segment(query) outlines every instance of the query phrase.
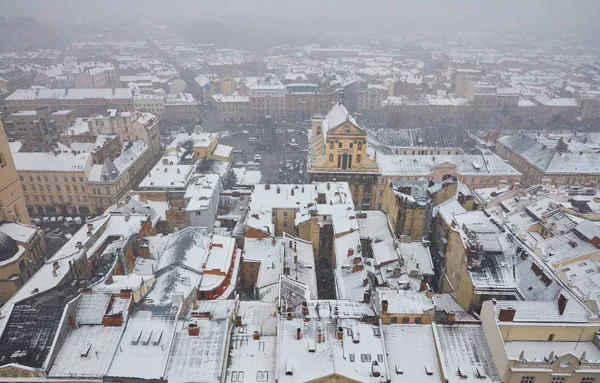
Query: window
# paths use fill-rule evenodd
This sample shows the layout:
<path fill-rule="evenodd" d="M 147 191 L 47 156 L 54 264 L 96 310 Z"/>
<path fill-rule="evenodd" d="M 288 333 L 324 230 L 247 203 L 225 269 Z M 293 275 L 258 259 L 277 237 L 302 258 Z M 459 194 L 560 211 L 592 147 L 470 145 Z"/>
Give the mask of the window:
<path fill-rule="evenodd" d="M 79 177 L 79 182 L 83 182 L 83 178 L 81 177 Z"/>
<path fill-rule="evenodd" d="M 20 176 L 20 181 L 24 181 L 24 177 L 22 176 Z"/>
<path fill-rule="evenodd" d="M 56 190 L 57 192 L 61 192 L 61 187 L 58 185 L 56 185 Z"/>
<path fill-rule="evenodd" d="M 585 377 L 581 379 L 581 383 L 594 383 L 596 382 L 596 378 L 594 377 Z"/>
<path fill-rule="evenodd" d="M 284 217 L 288 217 L 288 212 L 286 211 L 284 211 L 283 215 Z"/>
<path fill-rule="evenodd" d="M 329 162 L 333 162 L 334 158 L 333 154 L 329 154 Z"/>
<path fill-rule="evenodd" d="M 48 183 L 46 186 L 47 191 L 50 192 L 51 192 L 51 187 Z"/>
<path fill-rule="evenodd" d="M 361 354 L 361 362 L 371 362 L 371 355 L 369 354 Z"/>
<path fill-rule="evenodd" d="M 27 189 L 26 185 L 22 185 L 22 187 L 23 191 L 27 191 Z"/>
<path fill-rule="evenodd" d="M 398 322 L 397 317 L 391 317 L 391 322 L 392 324 L 396 324 Z"/>
<path fill-rule="evenodd" d="M 408 317 L 403 317 L 402 319 L 402 323 L 407 324 L 405 323 L 409 323 L 409 321 L 410 321 Z"/>
<path fill-rule="evenodd" d="M 249 268 L 253 269 L 254 267 L 254 263 L 250 262 L 249 264 Z"/>
<path fill-rule="evenodd" d="M 354 362 L 355 360 L 355 356 L 354 354 L 350 354 L 349 356 L 350 360 L 350 362 Z"/>
<path fill-rule="evenodd" d="M 520 383 L 534 383 L 535 381 L 535 377 L 529 376 L 523 376 L 521 379 Z"/>
<path fill-rule="evenodd" d="M 356 163 L 361 163 L 361 155 L 357 155 L 356 158 Z"/>
<path fill-rule="evenodd" d="M 353 143 L 350 143 L 349 146 L 350 149 L 354 148 L 353 147 Z"/>
<path fill-rule="evenodd" d="M 552 377 L 551 382 L 552 383 L 564 383 L 565 381 L 565 377 Z"/>
<path fill-rule="evenodd" d="M 381 354 L 377 354 L 377 359 L 379 363 L 383 363 L 383 355 Z"/>
<path fill-rule="evenodd" d="M 47 182 L 48 182 L 48 177 L 46 176 L 44 176 L 44 181 Z"/>
<path fill-rule="evenodd" d="M 34 192 L 38 191 L 36 190 L 36 186 L 34 185 L 32 185 L 31 188 L 33 192 Z"/>
<path fill-rule="evenodd" d="M 58 196 L 59 200 L 59 202 L 63 202 L 63 197 L 62 196 Z"/>
<path fill-rule="evenodd" d="M 330 144 L 330 149 L 334 149 L 334 141 L 331 141 Z"/>
<path fill-rule="evenodd" d="M 76 178 L 74 177 L 72 177 L 72 182 L 76 182 Z"/>
<path fill-rule="evenodd" d="M 70 192 L 70 186 L 65 186 L 67 192 Z"/>
<path fill-rule="evenodd" d="M 82 192 L 85 192 L 85 187 L 82 186 L 81 189 Z"/>
<path fill-rule="evenodd" d="M 358 145 L 358 149 L 359 151 L 362 150 L 362 142 L 359 142 Z"/>
<path fill-rule="evenodd" d="M 342 148 L 343 146 L 344 145 L 340 142 L 338 145 L 338 148 Z"/>
<path fill-rule="evenodd" d="M 33 177 L 31 176 L 29 176 L 29 181 L 33 182 Z"/>
<path fill-rule="evenodd" d="M 110 189 L 111 188 L 107 187 L 104 189 L 106 190 L 106 194 L 110 194 Z"/>
<path fill-rule="evenodd" d="M 68 182 L 68 177 L 64 177 L 64 182 Z"/>
<path fill-rule="evenodd" d="M 422 319 L 420 318 L 415 318 L 414 323 L 416 324 L 420 324 L 422 323 Z"/>
<path fill-rule="evenodd" d="M 40 182 L 41 182 L 41 178 L 38 174 L 38 176 L 36 176 L 37 181 Z"/>
<path fill-rule="evenodd" d="M 283 226 L 285 228 L 289 227 L 288 226 L 288 225 L 287 221 L 284 221 Z"/>
<path fill-rule="evenodd" d="M 74 192 L 78 192 L 78 187 L 76 186 L 73 187 Z"/>
<path fill-rule="evenodd" d="M 257 371 L 256 380 L 256 382 L 268 382 L 268 371 Z"/>

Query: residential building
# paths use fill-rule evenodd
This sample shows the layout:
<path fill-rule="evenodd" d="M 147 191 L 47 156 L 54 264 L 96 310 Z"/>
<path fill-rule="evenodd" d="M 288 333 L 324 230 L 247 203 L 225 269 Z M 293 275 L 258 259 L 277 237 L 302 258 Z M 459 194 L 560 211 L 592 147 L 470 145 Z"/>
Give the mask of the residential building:
<path fill-rule="evenodd" d="M 119 135 L 121 142 L 129 142 L 141 140 L 149 147 L 152 158 L 157 158 L 162 152 L 160 141 L 159 121 L 156 116 L 148 112 L 128 111 L 119 111 L 115 109 L 110 109 L 103 113 L 90 116 L 88 121 L 89 131 L 92 136 L 96 136 L 102 134 L 115 134 Z"/>
<path fill-rule="evenodd" d="M 501 157 L 506 160 L 523 174 L 523 181 L 525 185 L 531 185 L 545 183 L 568 185 L 592 186 L 600 183 L 600 155 L 587 146 L 587 142 L 593 143 L 585 135 L 579 139 L 572 137 L 560 137 L 552 139 L 545 139 L 540 143 L 536 138 L 523 134 L 500 137 L 496 142 L 496 153 Z M 544 137 L 540 135 L 540 140 Z"/>
<path fill-rule="evenodd" d="M 293 83 L 286 85 L 285 114 L 286 121 L 290 121 L 299 122 L 309 120 L 316 114 L 322 113 L 325 114 L 330 110 L 339 93 L 337 89 L 333 88 L 323 88 L 314 84 L 306 83 Z"/>
<path fill-rule="evenodd" d="M 240 95 L 234 92 L 233 94 L 226 96 L 222 94 L 216 94 L 211 97 L 211 102 L 216 110 L 217 118 L 225 123 L 243 123 L 252 119 L 250 105 L 250 101 L 249 97 Z"/>
<path fill-rule="evenodd" d="M 363 87 L 359 86 L 358 95 L 357 111 L 377 110 L 383 108 L 383 101 L 388 98 L 389 90 L 387 86 L 376 84 L 367 84 L 365 83 Z"/>
<path fill-rule="evenodd" d="M 53 111 L 48 107 L 42 107 L 35 110 L 22 110 L 13 112 L 3 116 L 6 132 L 10 139 L 22 141 L 29 150 L 40 150 L 57 141 L 61 133 L 75 121 L 75 114 L 73 110 Z"/>
<path fill-rule="evenodd" d="M 159 117 L 163 117 L 165 110 L 165 97 L 164 93 L 141 93 L 133 96 L 133 104 L 134 110 L 138 111 L 151 113 Z"/>
<path fill-rule="evenodd" d="M 40 87 L 34 87 L 27 89 L 19 89 L 15 91 L 5 99 L 5 104 L 11 110 L 35 110 L 41 107 L 48 106 L 53 109 L 60 110 L 75 110 L 76 117 L 85 117 L 97 112 L 101 112 L 110 109 L 131 110 L 134 108 L 131 89 L 127 88 L 111 88 L 106 89 L 102 88 L 82 89 L 51 89 Z"/>
<path fill-rule="evenodd" d="M 390 182 L 386 188 L 384 194 L 382 201 L 382 210 L 386 212 L 391 226 L 396 236 L 402 239 L 409 239 L 413 241 L 418 241 L 428 236 L 432 210 L 433 206 L 431 199 L 427 191 L 428 181 L 402 181 Z"/>
<path fill-rule="evenodd" d="M 600 379 L 599 365 L 600 351 L 597 333 L 600 327 L 597 316 L 593 316 L 589 310 L 568 294 L 560 294 L 556 300 L 550 301 L 521 302 L 507 301 L 485 301 L 481 310 L 482 327 L 491 352 L 490 356 L 503 382 L 550 382 L 569 383 L 594 382 Z"/>
<path fill-rule="evenodd" d="M 417 180 L 423 178 L 430 181 L 441 181 L 447 175 L 453 176 L 469 188 L 493 187 L 498 185 L 515 184 L 521 181 L 522 174 L 495 154 L 489 153 L 476 155 L 472 154 L 448 155 L 424 155 L 420 156 L 406 155 L 378 155 L 377 160 L 380 171 L 379 182 L 380 190 L 388 180 Z"/>
<path fill-rule="evenodd" d="M 508 232 L 498 218 L 491 217 L 487 211 L 478 210 L 453 215 L 450 229 L 444 242 L 447 242 L 441 281 L 441 290 L 445 293 L 453 293 L 458 303 L 465 309 L 478 311 L 484 301 L 492 298 L 510 300 L 556 300 L 564 288 L 562 283 L 558 281 L 553 272 L 539 262 L 514 234 Z"/>
<path fill-rule="evenodd" d="M 189 93 L 178 93 L 174 94 L 167 94 L 164 99 L 164 119 L 179 121 L 198 122 L 200 117 L 200 109 L 197 100 Z"/>
<path fill-rule="evenodd" d="M 22 186 L 28 210 L 31 215 L 81 215 L 86 216 L 90 214 L 90 210 L 88 201 L 87 178 L 92 166 L 92 156 L 88 153 L 76 154 L 57 152 L 51 153 L 40 152 L 32 153 L 13 153 L 15 164 Z"/>
<path fill-rule="evenodd" d="M 90 167 L 87 178 L 87 193 L 86 198 L 89 202 L 89 209 L 95 214 L 100 214 L 105 211 L 108 207 L 117 203 L 128 192 L 136 187 L 150 170 L 154 164 L 153 155 L 145 142 L 139 140 L 134 142 L 128 142 L 123 151 L 119 156 L 113 159 L 107 159 L 101 164 L 95 164 Z"/>
<path fill-rule="evenodd" d="M 600 117 L 600 92 L 594 91 L 586 91 L 584 92 L 577 92 L 575 95 L 576 100 L 577 100 L 580 107 L 581 113 L 581 117 L 586 118 L 596 118 Z"/>
<path fill-rule="evenodd" d="M 189 226 L 198 227 L 204 227 L 210 230 L 213 228 L 216 220 L 219 194 L 222 188 L 219 174 L 198 174 L 193 176 L 185 192 L 184 198 L 186 205 L 187 222 Z"/>
<path fill-rule="evenodd" d="M 330 381 L 351 382 L 387 382 L 390 378 L 390 369 L 387 363 L 385 347 L 380 337 L 381 329 L 377 322 L 375 313 L 368 305 L 340 300 L 318 300 L 305 302 L 302 307 L 279 316 L 277 334 L 276 380 L 281 383 L 292 382 L 326 382 Z"/>
<path fill-rule="evenodd" d="M 341 100 L 325 117 L 315 117 L 312 121 L 312 127 L 309 139 L 309 153 L 308 176 L 309 182 L 326 182 L 333 179 L 337 182 L 348 182 L 355 205 L 363 210 L 374 209 L 376 205 L 376 197 L 377 183 L 380 172 L 375 159 L 371 159 L 367 153 L 367 133 L 357 125 L 356 121 L 349 113 Z"/>
<path fill-rule="evenodd" d="M 258 120 L 269 116 L 276 120 L 281 120 L 285 118 L 286 104 L 285 106 L 286 96 L 286 86 L 273 75 L 269 74 L 263 79 L 254 81 L 250 81 L 245 84 L 246 93 L 250 100 L 250 107 L 253 119 Z"/>
<path fill-rule="evenodd" d="M 45 263 L 45 257 L 46 245 L 42 230 L 34 226 L 22 224 L 17 222 L 6 222 L 2 221 L 0 224 L 0 304 L 6 303 L 37 271 Z"/>
<path fill-rule="evenodd" d="M 0 220 L 9 221 L 14 221 L 27 224 L 30 223 L 29 215 L 25 197 L 13 156 L 4 127 L 0 118 Z"/>
<path fill-rule="evenodd" d="M 411 290 L 402 290 L 386 288 L 378 288 L 373 298 L 373 305 L 375 309 L 380 315 L 383 324 L 429 324 L 433 323 L 436 310 L 432 298 L 434 293 L 430 292 L 422 292 Z"/>

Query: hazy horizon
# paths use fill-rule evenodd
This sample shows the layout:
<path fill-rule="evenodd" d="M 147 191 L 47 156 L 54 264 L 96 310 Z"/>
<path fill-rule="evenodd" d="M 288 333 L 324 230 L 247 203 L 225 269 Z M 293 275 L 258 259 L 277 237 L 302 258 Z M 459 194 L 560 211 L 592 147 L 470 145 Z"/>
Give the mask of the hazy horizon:
<path fill-rule="evenodd" d="M 600 28 L 596 22 L 600 17 L 600 2 L 591 0 L 579 0 L 574 3 L 556 0 L 533 0 L 525 1 L 509 0 L 498 2 L 467 0 L 433 0 L 425 2 L 406 0 L 377 0 L 368 2 L 355 0 L 329 1 L 306 0 L 302 2 L 286 2 L 275 0 L 262 0 L 254 1 L 232 0 L 224 2 L 185 0 L 160 1 L 156 0 L 99 1 L 85 0 L 60 0 L 53 2 L 38 0 L 4 0 L 0 6 L 1 14 L 9 16 L 31 16 L 43 22 L 73 22 L 82 21 L 131 20 L 140 21 L 146 19 L 158 21 L 176 18 L 187 19 L 200 19 L 241 18 L 253 22 L 267 23 L 271 20 L 291 20 L 290 28 L 322 30 L 341 28 L 350 29 L 354 25 L 388 31 L 441 32 L 448 33 L 464 31 L 491 33 L 510 30 L 515 31 L 546 33 L 551 36 L 566 33 L 577 33 L 589 38 L 599 36 Z"/>

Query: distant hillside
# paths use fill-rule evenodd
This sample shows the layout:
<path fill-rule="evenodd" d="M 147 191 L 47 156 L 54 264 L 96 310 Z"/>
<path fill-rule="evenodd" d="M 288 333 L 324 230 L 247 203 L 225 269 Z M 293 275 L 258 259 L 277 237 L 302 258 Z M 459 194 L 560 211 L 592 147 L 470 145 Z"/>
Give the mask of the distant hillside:
<path fill-rule="evenodd" d="M 20 17 L 14 16 L 12 17 L 0 17 L 0 52 L 22 52 L 40 49 L 64 49 L 67 42 L 65 34 L 55 27 L 41 23 L 35 19 L 30 17 Z"/>

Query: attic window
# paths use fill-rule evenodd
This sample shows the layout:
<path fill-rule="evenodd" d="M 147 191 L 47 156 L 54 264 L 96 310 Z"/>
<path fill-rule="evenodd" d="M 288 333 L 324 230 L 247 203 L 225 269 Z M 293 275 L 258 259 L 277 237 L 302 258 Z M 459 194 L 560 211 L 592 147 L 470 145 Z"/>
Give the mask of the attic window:
<path fill-rule="evenodd" d="M 268 376 L 268 371 L 257 371 L 256 380 L 256 382 L 267 382 L 269 381 Z"/>
<path fill-rule="evenodd" d="M 369 354 L 361 354 L 361 362 L 371 362 L 371 355 Z"/>
<path fill-rule="evenodd" d="M 534 273 L 536 276 L 540 276 L 542 274 L 542 270 L 540 268 L 536 263 L 532 263 L 531 269 Z"/>
<path fill-rule="evenodd" d="M 355 360 L 355 355 L 353 354 L 349 354 L 349 356 L 350 362 L 354 362 Z"/>

